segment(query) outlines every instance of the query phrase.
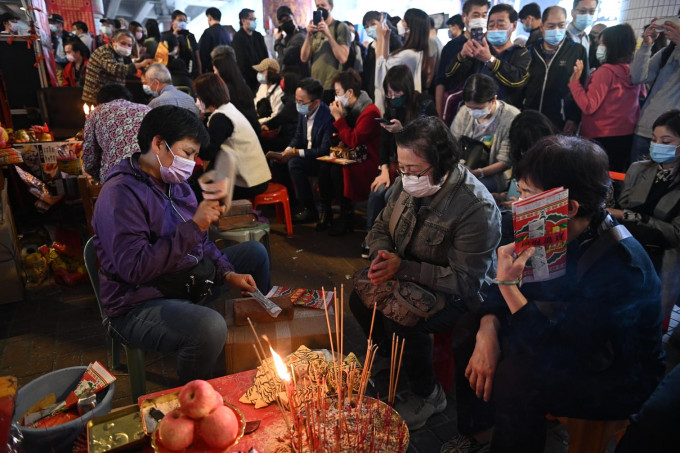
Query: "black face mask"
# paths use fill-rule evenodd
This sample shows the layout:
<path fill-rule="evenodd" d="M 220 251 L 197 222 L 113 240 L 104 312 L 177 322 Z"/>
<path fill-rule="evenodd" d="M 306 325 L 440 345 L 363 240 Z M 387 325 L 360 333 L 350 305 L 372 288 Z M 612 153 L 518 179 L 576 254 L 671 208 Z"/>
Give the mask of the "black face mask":
<path fill-rule="evenodd" d="M 325 21 L 327 20 L 329 16 L 329 12 L 327 9 L 323 8 L 317 8 L 318 11 L 321 11 L 323 20 Z"/>
<path fill-rule="evenodd" d="M 295 26 L 293 22 L 289 21 L 284 23 L 280 26 L 280 30 L 284 32 L 288 35 L 289 35 L 293 34 L 295 30 Z"/>

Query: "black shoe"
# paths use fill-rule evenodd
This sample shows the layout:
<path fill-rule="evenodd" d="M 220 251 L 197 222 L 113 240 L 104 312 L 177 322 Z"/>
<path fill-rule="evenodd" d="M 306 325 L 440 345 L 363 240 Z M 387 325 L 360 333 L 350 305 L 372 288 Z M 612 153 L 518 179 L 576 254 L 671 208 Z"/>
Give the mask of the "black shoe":
<path fill-rule="evenodd" d="M 333 224 L 329 231 L 329 236 L 339 236 L 343 235 L 348 232 L 353 232 L 353 213 L 343 213 Z"/>
<path fill-rule="evenodd" d="M 316 225 L 316 231 L 324 231 L 328 229 L 332 223 L 333 219 L 333 214 L 331 210 L 328 210 L 323 212 L 322 211 L 320 220 Z"/>
<path fill-rule="evenodd" d="M 293 218 L 293 223 L 299 224 L 304 223 L 310 223 L 318 221 L 318 213 L 315 209 L 305 208 L 296 214 Z"/>

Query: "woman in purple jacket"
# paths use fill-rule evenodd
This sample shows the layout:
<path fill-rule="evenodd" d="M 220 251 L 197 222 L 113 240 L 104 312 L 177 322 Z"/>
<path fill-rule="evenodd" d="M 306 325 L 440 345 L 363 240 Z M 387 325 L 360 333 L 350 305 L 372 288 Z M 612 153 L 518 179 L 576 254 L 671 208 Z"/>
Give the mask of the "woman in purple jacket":
<path fill-rule="evenodd" d="M 161 106 L 149 112 L 140 125 L 138 137 L 141 152 L 119 162 L 112 170 L 98 198 L 92 222 L 95 233 L 94 241 L 101 266 L 99 271 L 101 300 L 106 316 L 105 324 L 110 334 L 135 347 L 162 352 L 177 351 L 177 370 L 181 382 L 210 378 L 214 364 L 226 340 L 226 324 L 223 316 L 208 306 L 192 303 L 189 296 L 178 296 L 175 287 L 191 280 L 187 270 L 214 266 L 214 277 L 208 278 L 243 292 L 251 292 L 258 288 L 265 292 L 270 289 L 269 261 L 266 249 L 258 242 L 245 242 L 220 251 L 208 238 L 207 231 L 211 223 L 217 220 L 223 210 L 215 200 L 205 200 L 198 204 L 193 192 L 186 180 L 191 174 L 200 148 L 208 143 L 208 134 L 198 118 L 189 111 L 175 106 Z"/>

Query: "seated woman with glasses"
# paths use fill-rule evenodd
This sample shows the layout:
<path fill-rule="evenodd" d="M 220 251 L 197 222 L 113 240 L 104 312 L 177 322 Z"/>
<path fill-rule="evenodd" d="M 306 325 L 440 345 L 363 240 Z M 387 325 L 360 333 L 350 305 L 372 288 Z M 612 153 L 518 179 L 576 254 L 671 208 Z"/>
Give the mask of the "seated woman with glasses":
<path fill-rule="evenodd" d="M 420 117 L 411 122 L 399 133 L 395 135 L 400 175 L 395 181 L 394 189 L 387 205 L 379 215 L 367 238 L 371 259 L 370 267 L 355 274 L 355 286 L 349 302 L 351 310 L 365 333 L 369 334 L 374 303 L 382 306 L 381 294 L 392 294 L 389 288 L 398 285 L 416 290 L 410 293 L 429 294 L 438 301 L 425 318 L 406 323 L 388 311 L 376 312 L 373 336 L 380 357 L 386 357 L 390 348 L 388 343 L 394 333 L 405 340 L 404 365 L 413 393 L 412 397 L 395 406 L 411 430 L 421 428 L 430 416 L 446 409 L 446 395 L 436 380 L 433 365 L 433 348 L 430 334 L 450 330 L 463 314 L 476 307 L 479 292 L 492 266 L 493 253 L 500 240 L 500 215 L 493 198 L 478 180 L 458 162 L 460 150 L 457 142 L 442 121 L 435 117 Z"/>
<path fill-rule="evenodd" d="M 463 158 L 474 175 L 479 178 L 482 183 L 492 193 L 504 191 L 507 186 L 507 180 L 504 173 L 511 165 L 509 133 L 512 121 L 520 112 L 517 108 L 503 101 L 497 100 L 497 87 L 493 79 L 483 74 L 475 74 L 468 78 L 463 89 L 463 98 L 465 105 L 460 108 L 451 126 L 451 130 L 455 138 L 461 139 L 463 147 Z"/>

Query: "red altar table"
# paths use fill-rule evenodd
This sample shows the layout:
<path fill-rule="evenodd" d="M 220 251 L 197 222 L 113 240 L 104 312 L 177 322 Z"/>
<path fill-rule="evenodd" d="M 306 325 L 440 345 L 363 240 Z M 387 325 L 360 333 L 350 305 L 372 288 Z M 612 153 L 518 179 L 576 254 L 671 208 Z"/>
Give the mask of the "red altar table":
<path fill-rule="evenodd" d="M 270 404 L 267 408 L 255 409 L 253 405 L 240 403 L 239 399 L 251 385 L 255 374 L 255 369 L 214 379 L 209 381 L 218 392 L 224 396 L 225 400 L 234 405 L 243 413 L 246 422 L 260 420 L 261 424 L 256 431 L 241 438 L 237 445 L 228 450 L 228 452 L 247 452 L 251 447 L 255 447 L 259 452 L 264 453 L 273 451 L 278 443 L 277 438 L 285 433 L 285 423 L 276 404 Z M 138 400 L 139 405 L 146 400 L 177 391 L 180 389 L 175 388 L 141 396 Z M 144 451 L 153 451 L 150 446 Z"/>

